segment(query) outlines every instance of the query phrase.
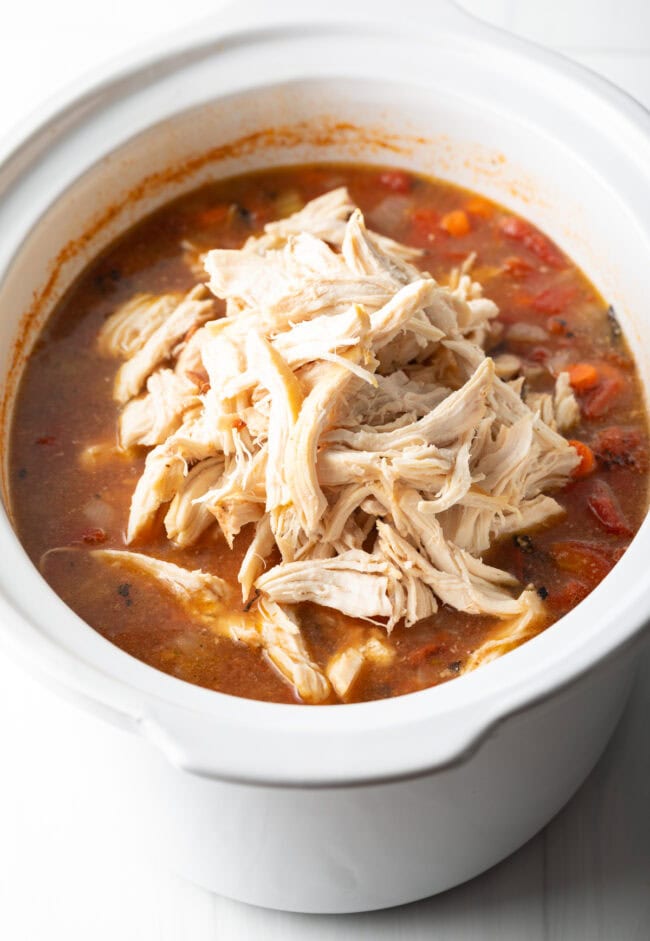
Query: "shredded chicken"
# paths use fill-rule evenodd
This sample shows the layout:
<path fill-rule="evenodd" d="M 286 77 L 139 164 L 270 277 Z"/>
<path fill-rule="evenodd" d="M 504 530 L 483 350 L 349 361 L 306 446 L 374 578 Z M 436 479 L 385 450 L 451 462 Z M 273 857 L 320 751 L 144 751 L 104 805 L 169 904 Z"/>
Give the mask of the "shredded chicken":
<path fill-rule="evenodd" d="M 472 653 L 466 661 L 463 669 L 464 673 L 470 672 L 483 665 L 501 656 L 533 635 L 539 623 L 543 618 L 543 605 L 536 591 L 532 587 L 522 594 L 523 610 L 519 616 L 506 624 Z"/>
<path fill-rule="evenodd" d="M 146 381 L 156 367 L 168 359 L 190 331 L 195 329 L 212 316 L 215 309 L 214 300 L 202 284 L 191 290 L 187 296 L 179 301 L 151 333 L 146 329 L 142 331 L 141 335 L 130 342 L 128 358 L 117 373 L 114 390 L 115 399 L 123 404 L 140 392 Z M 141 306 L 138 310 L 140 320 L 147 320 L 147 306 Z M 104 339 L 111 334 L 111 319 L 104 328 Z M 120 322 L 123 315 L 123 311 L 119 311 L 112 316 Z"/>
<path fill-rule="evenodd" d="M 395 650 L 376 632 L 337 652 L 330 660 L 326 668 L 326 673 L 332 687 L 340 699 L 345 700 L 353 690 L 354 684 L 359 678 L 364 667 L 369 663 L 380 664 L 385 667 L 390 666 L 395 657 Z"/>
<path fill-rule="evenodd" d="M 330 685 L 320 668 L 311 660 L 297 622 L 290 608 L 283 608 L 270 601 L 260 601 L 255 613 L 234 614 L 227 603 L 230 590 L 226 582 L 217 576 L 198 570 L 190 570 L 137 552 L 116 550 L 95 550 L 91 553 L 95 558 L 106 563 L 136 569 L 149 576 L 175 597 L 194 619 L 204 623 L 222 636 L 254 646 L 261 646 L 275 666 L 291 683 L 305 702 L 316 703 L 328 698 Z"/>
<path fill-rule="evenodd" d="M 318 666 L 310 658 L 297 621 L 290 608 L 278 605 L 271 601 L 261 599 L 257 607 L 261 618 L 261 635 L 268 657 L 283 675 L 290 681 L 304 701 L 315 703 L 320 702 L 328 697 L 330 690 L 329 682 Z"/>
<path fill-rule="evenodd" d="M 227 583 L 217 576 L 198 570 L 189 570 L 171 563 L 160 560 L 141 553 L 118 550 L 102 549 L 91 552 L 94 557 L 109 564 L 134 568 L 153 578 L 165 587 L 194 616 L 211 623 L 213 616 L 221 611 L 221 603 L 228 593 Z"/>
<path fill-rule="evenodd" d="M 562 433 L 566 432 L 580 420 L 580 409 L 570 384 L 568 372 L 560 372 L 557 377 L 553 394 L 530 394 L 526 396 L 526 402 L 533 409 L 537 410 L 546 424 Z"/>
<path fill-rule="evenodd" d="M 481 555 L 502 536 L 543 524 L 563 512 L 551 492 L 565 484 L 580 458 L 562 435 L 580 416 L 566 373 L 559 374 L 553 395 L 523 396 L 517 357 L 491 358 L 484 352 L 498 311 L 471 275 L 473 256 L 442 285 L 413 265 L 420 252 L 369 231 L 345 187 L 321 196 L 247 241 L 241 250 L 215 249 L 202 256 L 209 286 L 199 285 L 184 297 L 139 295 L 108 318 L 98 341 L 103 353 L 125 359 L 116 376 L 115 398 L 121 405 L 120 444 L 150 448 L 133 496 L 127 530 L 127 542 L 138 543 L 164 511 L 167 537 L 182 547 L 192 545 L 212 527 L 232 545 L 243 527 L 254 523 L 254 533 L 238 574 L 246 613 L 223 621 L 223 610 L 212 617 L 231 638 L 259 647 L 305 702 L 349 696 L 365 662 L 393 656 L 389 633 L 399 621 L 408 626 L 436 614 L 439 604 L 500 619 L 492 637 L 465 664 L 466 671 L 503 653 L 533 632 L 543 617 L 543 602 L 507 573 L 482 562 Z M 366 637 L 335 653 L 324 673 L 308 654 L 295 605 L 306 600 L 373 623 Z M 132 562 L 159 579 L 183 602 L 225 598 L 221 580 L 132 553 L 102 551 L 95 554 L 110 563 Z M 217 317 L 216 298 L 225 302 L 226 316 Z"/>

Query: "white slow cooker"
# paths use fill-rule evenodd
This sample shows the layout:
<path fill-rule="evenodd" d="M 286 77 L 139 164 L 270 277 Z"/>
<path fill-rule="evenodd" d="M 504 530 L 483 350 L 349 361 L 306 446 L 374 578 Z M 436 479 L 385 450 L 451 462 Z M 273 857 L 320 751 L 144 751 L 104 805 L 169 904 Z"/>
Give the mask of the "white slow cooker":
<path fill-rule="evenodd" d="M 647 387 L 650 382 L 650 118 L 639 105 L 604 81 L 563 59 L 475 21 L 447 0 L 305 3 L 277 0 L 273 4 L 245 2 L 103 71 L 25 125 L 13 141 L 5 141 L 0 170 L 0 375 L 5 395 L 2 427 L 5 443 L 20 366 L 52 306 L 90 258 L 126 227 L 162 202 L 206 180 L 265 166 L 324 160 L 353 160 L 406 166 L 477 190 L 531 219 L 559 242 L 615 306 Z M 636 653 L 650 610 L 650 526 L 647 519 L 622 561 L 585 601 L 542 635 L 486 667 L 440 687 L 382 702 L 313 708 L 249 701 L 201 689 L 154 670 L 117 649 L 86 625 L 53 593 L 27 558 L 4 511 L 0 520 L 0 640 L 4 648 L 82 707 L 140 737 L 141 760 L 112 761 L 105 771 L 124 789 L 139 775 L 143 817 L 176 871 L 220 893 L 260 905 L 306 912 L 349 912 L 395 905 L 443 891 L 484 870 L 525 842 L 559 810 L 593 767 L 619 718 L 633 680 Z"/>

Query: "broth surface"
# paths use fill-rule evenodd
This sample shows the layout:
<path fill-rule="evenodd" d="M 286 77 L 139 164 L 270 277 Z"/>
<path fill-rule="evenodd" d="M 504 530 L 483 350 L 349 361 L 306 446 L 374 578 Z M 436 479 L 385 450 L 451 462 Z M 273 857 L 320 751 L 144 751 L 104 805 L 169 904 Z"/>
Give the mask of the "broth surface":
<path fill-rule="evenodd" d="M 148 578 L 101 564 L 88 555 L 89 547 L 122 548 L 131 495 L 141 473 L 146 452 L 110 457 L 89 467 L 80 464 L 80 452 L 98 442 L 115 445 L 118 410 L 111 393 L 117 363 L 98 354 L 95 339 L 107 316 L 136 293 L 188 290 L 198 281 L 188 262 L 188 241 L 197 249 L 236 248 L 270 221 L 295 211 L 309 199 L 345 184 L 373 230 L 424 250 L 419 266 L 441 281 L 472 252 L 476 254 L 472 275 L 499 307 L 503 331 L 489 355 L 511 354 L 521 360 L 529 389 L 550 393 L 557 371 L 583 363 L 596 367 L 597 382 L 575 380 L 582 416 L 570 437 L 589 445 L 596 459 L 595 469 L 554 495 L 567 511 L 565 517 L 541 530 L 503 539 L 484 559 L 511 572 L 524 584 L 532 582 L 546 602 L 546 627 L 578 603 L 607 573 L 624 552 L 647 510 L 648 441 L 645 411 L 634 365 L 612 310 L 574 264 L 539 231 L 492 202 L 447 183 L 386 168 L 340 165 L 322 165 L 270 170 L 210 184 L 166 206 L 126 233 L 87 269 L 55 309 L 29 359 L 18 394 L 11 437 L 10 474 L 12 509 L 17 531 L 33 562 L 66 603 L 107 639 L 148 664 L 187 681 L 235 695 L 281 702 L 295 702 L 293 691 L 261 652 L 216 636 L 206 627 L 196 624 Z M 497 619 L 462 614 L 443 605 L 435 616 L 407 629 L 398 624 L 390 637 L 397 654 L 391 666 L 373 665 L 364 671 L 350 700 L 361 701 L 399 695 L 448 681 L 459 673 L 467 656 L 491 635 Z M 244 530 L 232 552 L 214 527 L 194 548 L 174 548 L 160 530 L 134 549 L 191 568 L 202 568 L 234 582 L 250 533 Z M 366 624 L 316 605 L 302 605 L 300 613 L 304 636 L 315 661 L 322 665 Z"/>

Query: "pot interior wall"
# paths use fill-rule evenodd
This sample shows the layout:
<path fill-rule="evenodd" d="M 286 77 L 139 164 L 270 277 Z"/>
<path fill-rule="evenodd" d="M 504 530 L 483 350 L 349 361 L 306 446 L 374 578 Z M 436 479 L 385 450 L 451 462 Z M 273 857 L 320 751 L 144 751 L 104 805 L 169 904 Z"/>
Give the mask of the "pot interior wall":
<path fill-rule="evenodd" d="M 88 261 L 122 231 L 163 202 L 206 181 L 266 166 L 318 161 L 356 161 L 404 166 L 475 189 L 523 214 L 545 230 L 580 264 L 618 313 L 646 381 L 650 378 L 650 320 L 644 317 L 647 293 L 640 273 L 648 266 L 649 249 L 633 194 L 614 187 L 588 160 L 589 137 L 578 147 L 531 124 L 523 126 L 521 115 L 463 97 L 436 96 L 408 83 L 340 80 L 291 82 L 221 98 L 181 112 L 135 136 L 89 168 L 49 206 L 16 255 L 0 288 L 0 375 L 10 377 L 3 429 L 5 436 L 20 365 L 52 307 Z M 17 354 L 15 341 L 24 339 Z"/>

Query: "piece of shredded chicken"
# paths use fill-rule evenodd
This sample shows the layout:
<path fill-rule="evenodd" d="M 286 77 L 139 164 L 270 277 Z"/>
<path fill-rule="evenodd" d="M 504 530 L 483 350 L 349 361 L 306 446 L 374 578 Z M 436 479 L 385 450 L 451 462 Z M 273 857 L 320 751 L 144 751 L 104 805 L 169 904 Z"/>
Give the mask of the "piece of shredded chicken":
<path fill-rule="evenodd" d="M 512 648 L 536 631 L 544 618 L 544 606 L 533 590 L 480 559 L 499 537 L 542 524 L 563 512 L 550 493 L 565 484 L 580 458 L 562 435 L 578 419 L 578 407 L 565 372 L 559 375 L 553 395 L 523 396 L 516 357 L 494 361 L 484 352 L 498 311 L 471 276 L 471 258 L 442 285 L 413 265 L 419 252 L 370 231 L 344 187 L 313 200 L 293 215 L 268 225 L 239 250 L 214 249 L 201 257 L 209 286 L 198 285 L 186 295 L 139 295 L 108 318 L 98 340 L 102 352 L 124 358 L 115 381 L 115 400 L 122 405 L 118 437 L 123 448 L 148 447 L 144 471 L 134 490 L 126 537 L 131 544 L 145 536 L 164 506 L 167 537 L 180 546 L 191 546 L 212 526 L 231 544 L 247 524 L 255 528 L 238 575 L 245 613 L 238 617 L 231 594 L 216 578 L 130 552 L 97 552 L 98 557 L 113 564 L 136 564 L 214 625 L 216 632 L 260 648 L 305 702 L 348 697 L 366 662 L 391 664 L 391 627 L 433 616 L 441 602 L 463 612 L 500 618 L 492 635 L 463 665 L 466 672 Z M 366 636 L 336 652 L 323 672 L 313 660 L 302 637 L 296 604 L 307 600 L 370 622 Z M 216 297 L 225 302 L 226 316 L 216 317 Z"/>

